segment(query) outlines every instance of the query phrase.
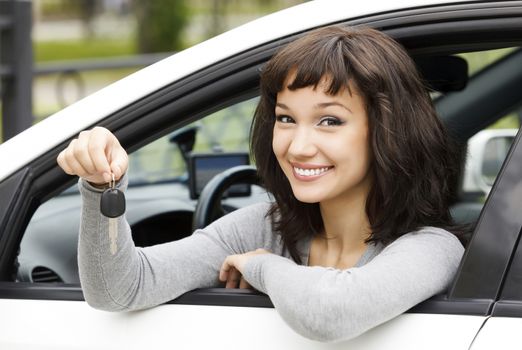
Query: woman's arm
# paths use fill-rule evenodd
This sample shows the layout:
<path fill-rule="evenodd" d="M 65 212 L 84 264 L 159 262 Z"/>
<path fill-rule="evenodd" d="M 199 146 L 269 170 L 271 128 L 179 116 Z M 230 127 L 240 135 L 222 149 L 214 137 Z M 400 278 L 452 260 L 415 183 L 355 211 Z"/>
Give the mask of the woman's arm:
<path fill-rule="evenodd" d="M 227 253 L 233 251 L 219 244 L 218 239 L 213 239 L 205 232 L 191 236 L 183 240 L 173 243 L 144 248 L 136 248 L 132 240 L 130 227 L 124 216 L 118 218 L 117 252 L 113 255 L 110 249 L 109 229 L 108 218 L 101 215 L 99 206 L 101 193 L 82 180 L 80 186 L 83 202 L 79 242 L 78 259 L 80 279 L 86 301 L 93 307 L 111 311 L 139 309 L 154 306 L 175 298 L 185 292 L 198 287 L 209 287 L 218 284 L 216 267 Z M 121 190 L 125 191 L 127 180 L 125 175 L 120 184 Z"/>
<path fill-rule="evenodd" d="M 86 301 L 93 307 L 110 311 L 142 309 L 154 306 L 173 299 L 182 294 L 193 289 L 217 286 L 219 269 L 226 256 L 251 250 L 263 244 L 256 232 L 249 233 L 246 228 L 252 229 L 252 222 L 259 220 L 258 230 L 267 225 L 263 223 L 267 205 L 260 204 L 239 210 L 222 218 L 203 230 L 197 231 L 190 236 L 177 241 L 144 248 L 136 248 L 132 240 L 130 228 L 124 216 L 118 219 L 117 252 L 113 255 L 110 249 L 110 241 L 108 231 L 108 218 L 101 215 L 99 207 L 101 192 L 81 179 L 79 186 L 83 200 L 78 256 L 80 279 Z M 125 175 L 119 185 L 121 190 L 125 191 L 127 180 Z"/>
<path fill-rule="evenodd" d="M 252 257 L 244 264 L 243 275 L 250 284 L 269 295 L 277 310 L 283 318 L 295 331 L 308 338 L 321 341 L 337 341 L 350 339 L 406 311 L 420 302 L 445 290 L 454 277 L 463 252 L 463 247 L 453 235 L 440 229 L 425 229 L 421 233 L 405 235 L 387 247 L 369 263 L 361 267 L 344 270 L 329 268 L 300 266 L 285 258 L 271 254 L 257 255 Z"/>
<path fill-rule="evenodd" d="M 195 288 L 213 286 L 217 284 L 219 267 L 227 255 L 240 253 L 262 247 L 264 242 L 258 242 L 265 229 L 267 233 L 267 224 L 264 219 L 267 206 L 258 206 L 241 210 L 180 241 L 144 248 L 135 248 L 131 235 L 130 228 L 124 216 L 117 219 L 118 232 L 116 253 L 111 252 L 109 234 L 109 219 L 101 215 L 100 208 L 101 189 L 90 184 L 105 185 L 113 176 L 117 181 L 126 172 L 128 165 L 128 155 L 117 139 L 108 129 L 96 127 L 91 130 L 81 132 L 57 157 L 57 162 L 66 173 L 80 177 L 80 190 L 83 201 L 78 253 L 80 278 L 85 298 L 92 306 L 107 310 L 123 310 L 144 308 L 156 305 L 174 298 L 185 292 Z M 123 178 L 118 186 L 123 192 L 126 187 L 127 179 Z"/>

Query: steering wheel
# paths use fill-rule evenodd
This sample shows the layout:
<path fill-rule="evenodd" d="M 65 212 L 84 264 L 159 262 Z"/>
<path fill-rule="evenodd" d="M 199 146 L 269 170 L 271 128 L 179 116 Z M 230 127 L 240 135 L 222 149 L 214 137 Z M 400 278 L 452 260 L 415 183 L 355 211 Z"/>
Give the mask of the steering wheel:
<path fill-rule="evenodd" d="M 218 218 L 224 215 L 225 211 L 221 205 L 221 200 L 224 192 L 232 185 L 239 183 L 260 185 L 260 181 L 255 167 L 248 165 L 239 165 L 231 168 L 215 176 L 206 184 L 201 193 L 194 213 L 192 225 L 192 231 L 205 227 Z"/>

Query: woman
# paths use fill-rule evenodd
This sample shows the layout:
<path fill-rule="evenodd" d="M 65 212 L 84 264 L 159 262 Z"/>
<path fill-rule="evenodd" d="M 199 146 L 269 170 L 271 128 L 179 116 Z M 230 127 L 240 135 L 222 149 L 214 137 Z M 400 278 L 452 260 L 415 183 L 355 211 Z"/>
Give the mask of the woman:
<path fill-rule="evenodd" d="M 69 174 L 79 175 L 83 204 L 79 249 L 79 271 L 86 300 L 94 307 L 109 310 L 134 310 L 161 304 L 195 288 L 212 287 L 224 282 L 226 287 L 253 287 L 269 295 L 279 313 L 294 330 L 311 339 L 333 341 L 349 339 L 400 314 L 421 301 L 445 290 L 453 279 L 464 249 L 453 233 L 448 207 L 452 177 L 458 173 L 458 157 L 433 109 L 430 98 L 409 57 L 399 45 L 380 32 L 366 28 L 328 27 L 311 33 L 285 47 L 266 64 L 261 75 L 261 95 L 252 126 L 252 150 L 262 181 L 275 198 L 273 205 L 264 203 L 237 210 L 183 240 L 145 248 L 135 248 L 124 216 L 118 219 L 117 251 L 111 253 L 107 219 L 100 214 L 99 203 L 102 189 L 114 174 L 122 191 L 126 188 L 127 155 L 114 136 L 106 129 L 98 128 L 81 133 L 58 157 L 58 163 Z M 266 152 L 271 143 L 273 152 Z"/>

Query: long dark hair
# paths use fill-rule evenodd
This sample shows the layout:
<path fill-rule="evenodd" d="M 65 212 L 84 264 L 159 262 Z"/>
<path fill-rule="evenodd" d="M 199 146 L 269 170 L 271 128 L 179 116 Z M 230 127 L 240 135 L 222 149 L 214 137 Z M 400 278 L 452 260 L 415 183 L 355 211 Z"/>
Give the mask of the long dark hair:
<path fill-rule="evenodd" d="M 406 233 L 428 225 L 451 229 L 453 222 L 448 208 L 460 168 L 460 154 L 446 132 L 433 107 L 428 91 L 417 71 L 414 62 L 400 45 L 385 34 L 371 28 L 344 27 L 334 26 L 316 30 L 291 43 L 278 52 L 262 69 L 260 85 L 260 100 L 255 113 L 251 133 L 251 149 L 261 178 L 267 190 L 273 194 L 275 201 L 268 214 L 272 216 L 275 231 L 281 234 L 284 244 L 295 261 L 301 262 L 297 244 L 302 239 L 321 233 L 324 229 L 318 203 L 304 203 L 297 200 L 273 152 L 266 150 L 272 141 L 277 93 L 286 88 L 292 90 L 312 86 L 317 87 L 324 77 L 328 77 L 326 93 L 334 95 L 351 83 L 363 97 L 368 118 L 369 140 L 372 156 L 371 174 L 372 184 L 366 203 L 366 211 L 372 231 L 367 243 L 371 242 L 387 244 Z M 282 86 L 291 71 L 294 78 L 287 86 Z"/>

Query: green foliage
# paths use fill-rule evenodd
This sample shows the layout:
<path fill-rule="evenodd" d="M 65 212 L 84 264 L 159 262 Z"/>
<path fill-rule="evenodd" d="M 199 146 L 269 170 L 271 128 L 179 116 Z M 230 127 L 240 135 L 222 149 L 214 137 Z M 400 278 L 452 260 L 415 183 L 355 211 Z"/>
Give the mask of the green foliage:
<path fill-rule="evenodd" d="M 512 52 L 516 48 L 503 48 L 505 49 L 500 49 L 484 51 L 472 52 L 459 54 L 457 55 L 464 58 L 468 62 L 469 70 L 469 75 L 471 76 L 485 67 L 498 60 L 504 56 Z"/>
<path fill-rule="evenodd" d="M 518 129 L 520 126 L 519 118 L 515 112 L 513 112 L 500 119 L 489 127 L 491 129 L 509 129 L 514 128 Z"/>
<path fill-rule="evenodd" d="M 188 22 L 189 10 L 184 0 L 136 0 L 136 12 L 138 19 L 138 28 L 137 32 L 138 50 L 143 53 L 154 52 L 163 52 L 180 50 L 184 48 L 182 32 Z"/>
<path fill-rule="evenodd" d="M 116 56 L 132 55 L 136 53 L 136 47 L 135 42 L 131 39 L 117 39 L 119 40 L 100 38 L 84 40 L 79 41 L 75 40 L 65 41 L 49 41 L 39 42 L 35 41 L 33 46 L 35 58 L 35 62 L 40 62 L 62 60 L 68 60 L 92 58 L 98 58 Z"/>
<path fill-rule="evenodd" d="M 224 8 L 227 14 L 238 14 L 242 15 L 249 14 L 253 14 L 257 15 L 270 13 L 308 1 L 309 0 L 251 0 L 247 1 L 241 0 L 191 0 L 190 5 L 191 15 L 200 14 L 210 14 L 216 7 Z"/>
<path fill-rule="evenodd" d="M 81 3 L 78 1 L 52 0 L 52 1 L 47 0 L 45 1 L 41 1 L 40 8 L 41 13 L 40 14 L 43 18 L 48 19 L 65 18 L 69 18 L 78 17 L 81 12 Z"/>

